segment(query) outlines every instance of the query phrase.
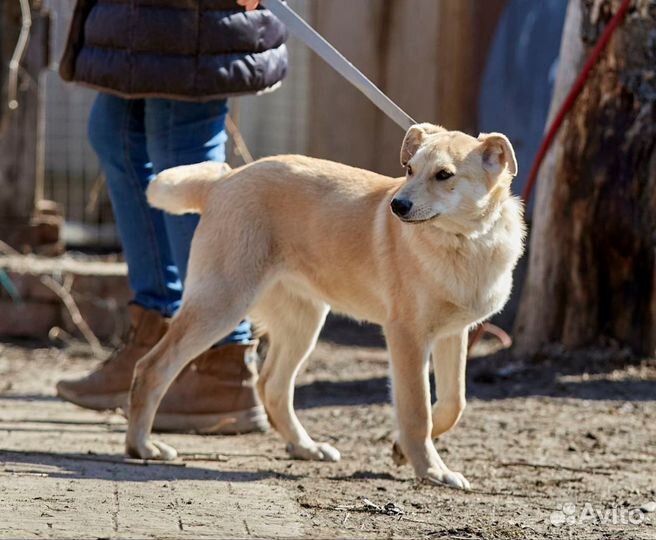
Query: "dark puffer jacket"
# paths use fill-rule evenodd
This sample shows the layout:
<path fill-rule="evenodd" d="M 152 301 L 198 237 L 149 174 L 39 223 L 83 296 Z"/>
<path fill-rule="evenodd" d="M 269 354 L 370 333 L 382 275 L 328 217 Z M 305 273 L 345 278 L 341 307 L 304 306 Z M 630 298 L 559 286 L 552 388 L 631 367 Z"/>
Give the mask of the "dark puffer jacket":
<path fill-rule="evenodd" d="M 287 69 L 286 30 L 283 24 L 265 8 L 247 12 L 233 0 L 78 0 L 75 9 L 64 54 L 60 64 L 60 75 L 64 80 L 77 82 L 126 97 L 163 97 L 179 99 L 205 100 L 263 91 L 276 86 L 284 77 Z"/>

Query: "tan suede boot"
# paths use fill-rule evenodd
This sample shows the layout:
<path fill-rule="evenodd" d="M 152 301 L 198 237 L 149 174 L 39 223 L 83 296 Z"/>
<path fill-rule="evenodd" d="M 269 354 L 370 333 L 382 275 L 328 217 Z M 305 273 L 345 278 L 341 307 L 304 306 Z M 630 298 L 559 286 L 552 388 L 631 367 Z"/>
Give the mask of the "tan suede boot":
<path fill-rule="evenodd" d="M 154 422 L 154 430 L 227 434 L 265 431 L 269 426 L 266 414 L 257 394 L 256 342 L 247 345 L 231 344 L 211 349 L 194 360 L 174 381 L 162 401 Z M 62 380 L 57 383 L 57 392 L 60 397 L 82 407 L 99 410 L 127 408 L 128 398 L 134 367 L 137 361 L 155 345 L 168 329 L 168 321 L 157 312 L 132 304 L 129 308 L 132 324 L 130 334 L 124 346 L 98 368 L 87 376 L 73 380 Z"/>
<path fill-rule="evenodd" d="M 187 366 L 171 386 L 161 403 L 154 421 L 154 429 L 158 431 L 192 431 L 200 433 L 230 434 L 243 433 L 254 431 L 266 431 L 269 427 L 266 413 L 257 393 L 257 341 L 247 345 L 237 344 L 230 344 L 210 349 Z"/>
<path fill-rule="evenodd" d="M 98 368 L 86 376 L 76 379 L 59 381 L 56 386 L 58 396 L 65 400 L 85 408 L 97 410 L 115 409 L 124 405 L 127 401 L 135 364 L 143 356 L 158 342 L 168 329 L 168 322 L 159 312 L 145 309 L 137 305 L 129 305 L 129 311 L 131 322 L 131 329 L 125 344 Z"/>

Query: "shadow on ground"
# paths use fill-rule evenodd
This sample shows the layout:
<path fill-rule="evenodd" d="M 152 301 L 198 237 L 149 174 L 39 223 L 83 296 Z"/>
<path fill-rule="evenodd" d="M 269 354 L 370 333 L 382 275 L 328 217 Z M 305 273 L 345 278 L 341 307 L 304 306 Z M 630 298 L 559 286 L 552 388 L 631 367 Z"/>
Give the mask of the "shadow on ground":
<path fill-rule="evenodd" d="M 476 358 L 469 361 L 467 391 L 468 398 L 486 400 L 536 396 L 593 400 L 646 401 L 656 400 L 656 359 L 638 359 L 621 355 L 611 356 L 593 351 L 583 351 L 575 355 L 541 356 L 529 361 L 518 360 L 507 350 L 489 356 Z M 390 402 L 389 378 L 379 376 L 366 379 L 329 381 L 321 380 L 297 387 L 295 404 L 299 409 L 340 405 L 360 405 Z M 431 377 L 431 392 L 435 388 Z"/>
<path fill-rule="evenodd" d="M 468 396 L 485 400 L 516 397 L 538 396 L 594 400 L 644 401 L 656 400 L 656 359 L 635 358 L 621 351 L 590 349 L 571 353 L 555 350 L 527 359 L 516 358 L 511 351 L 502 351 L 492 355 L 471 360 L 468 369 Z"/>
<path fill-rule="evenodd" d="M 387 377 L 373 377 L 375 378 L 345 381 L 316 381 L 309 384 L 299 385 L 295 391 L 295 406 L 299 409 L 305 409 L 318 407 L 362 405 L 380 403 L 386 403 L 390 401 L 389 381 Z"/>
<path fill-rule="evenodd" d="M 646 401 L 656 400 L 656 359 L 637 358 L 622 350 L 592 348 L 575 352 L 570 352 L 554 347 L 530 359 L 516 358 L 511 351 L 503 351 L 487 356 L 470 359 L 468 369 L 467 397 L 486 400 L 533 396 L 555 397 L 595 400 Z M 369 379 L 349 381 L 319 381 L 297 388 L 296 403 L 299 408 L 309 408 L 318 406 L 384 403 L 389 401 L 389 380 L 385 377 L 374 377 Z M 380 328 L 374 325 L 356 323 L 346 318 L 331 314 L 322 332 L 322 340 L 343 345 L 370 347 L 385 347 L 385 342 Z M 507 327 L 511 324 L 507 318 L 499 321 Z"/>
<path fill-rule="evenodd" d="M 336 314 L 330 313 L 321 332 L 321 340 L 341 345 L 364 347 L 385 347 L 385 340 L 381 329 L 379 326 L 363 322 L 361 323 L 345 317 Z"/>
<path fill-rule="evenodd" d="M 299 476 L 290 474 L 270 471 L 249 471 L 245 469 L 225 471 L 197 466 L 188 466 L 184 463 L 175 462 L 171 463 L 145 462 L 122 457 L 112 454 L 54 453 L 46 452 L 0 450 L 0 462 L 5 462 L 5 467 L 19 464 L 33 469 L 21 467 L 21 473 L 44 474 L 51 478 L 74 479 L 91 479 L 113 481 L 139 482 L 185 480 L 209 480 L 225 482 L 254 482 L 268 479 L 289 480 L 298 480 Z"/>

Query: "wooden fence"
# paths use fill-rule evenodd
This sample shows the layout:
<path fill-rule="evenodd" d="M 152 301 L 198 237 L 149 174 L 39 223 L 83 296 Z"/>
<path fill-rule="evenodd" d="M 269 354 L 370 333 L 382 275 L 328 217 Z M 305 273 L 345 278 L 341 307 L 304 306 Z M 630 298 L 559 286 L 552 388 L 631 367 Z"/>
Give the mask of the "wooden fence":
<path fill-rule="evenodd" d="M 506 0 L 382 0 L 368 1 L 332 0 L 328 2 L 312 2 L 312 19 L 316 28 L 396 102 L 418 121 L 428 121 L 474 133 L 477 129 L 477 103 L 481 77 L 493 33 Z M 388 174 L 398 174 L 400 170 L 398 155 L 403 134 L 398 127 L 388 119 L 315 55 L 311 65 L 309 136 L 309 151 L 312 155 L 336 160 Z"/>

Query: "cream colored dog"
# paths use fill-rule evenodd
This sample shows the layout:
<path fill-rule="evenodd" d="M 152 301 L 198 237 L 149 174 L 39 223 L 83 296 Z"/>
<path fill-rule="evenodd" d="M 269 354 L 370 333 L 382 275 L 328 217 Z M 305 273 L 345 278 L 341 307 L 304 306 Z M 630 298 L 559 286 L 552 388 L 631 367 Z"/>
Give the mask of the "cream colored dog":
<path fill-rule="evenodd" d="M 300 424 L 293 407 L 294 382 L 302 362 L 311 354 L 329 308 L 383 326 L 390 352 L 393 399 L 398 419 L 397 462 L 407 458 L 420 478 L 465 489 L 470 485 L 462 475 L 447 468 L 431 440 L 454 427 L 465 408 L 465 370 L 468 328 L 503 308 L 511 290 L 512 271 L 522 251 L 524 232 L 521 203 L 510 195 L 510 183 L 517 170 L 513 149 L 505 136 L 491 133 L 475 137 L 423 123 L 407 130 L 400 156 L 407 177 L 394 179 L 344 165 L 300 156 L 266 158 L 230 172 L 225 165 L 210 163 L 179 167 L 163 172 L 147 189 L 150 203 L 171 213 L 199 212 L 203 214 L 192 242 L 184 302 L 165 335 L 153 350 L 138 362 L 131 390 L 126 449 L 131 456 L 154 459 L 175 459 L 175 449 L 149 438 L 154 414 L 170 383 L 187 363 L 230 331 L 247 313 L 267 327 L 271 344 L 257 387 L 271 421 L 287 443 L 287 451 L 295 458 L 329 461 L 339 461 L 340 453 L 329 444 L 315 442 Z M 436 375 L 438 400 L 431 413 L 428 372 L 431 353 Z"/>

